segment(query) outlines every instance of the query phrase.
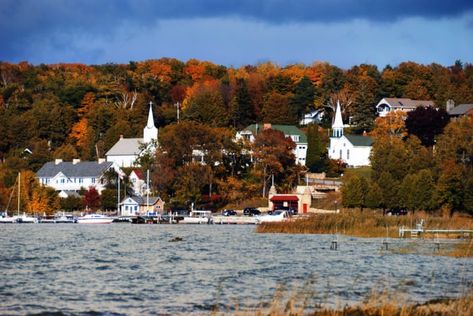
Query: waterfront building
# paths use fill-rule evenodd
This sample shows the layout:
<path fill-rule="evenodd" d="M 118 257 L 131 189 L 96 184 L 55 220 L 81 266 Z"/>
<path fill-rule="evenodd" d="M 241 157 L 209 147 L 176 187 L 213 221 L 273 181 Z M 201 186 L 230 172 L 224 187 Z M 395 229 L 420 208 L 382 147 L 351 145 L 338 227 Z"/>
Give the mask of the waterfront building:
<path fill-rule="evenodd" d="M 164 209 L 165 202 L 159 197 L 149 196 L 150 197 L 142 196 L 131 196 L 123 199 L 119 206 L 119 216 L 128 216 L 145 215 L 151 213 L 161 213 Z"/>
<path fill-rule="evenodd" d="M 100 159 L 97 161 L 82 161 L 79 159 L 75 159 L 70 162 L 65 162 L 60 159 L 56 159 L 55 161 L 45 163 L 37 173 L 36 176 L 41 184 L 47 186 L 54 188 L 56 191 L 60 192 L 60 196 L 66 197 L 72 194 L 72 192 L 78 192 L 82 189 L 86 189 L 93 187 L 100 193 L 105 189 L 106 181 L 105 175 L 107 171 L 112 170 L 118 173 L 121 173 L 120 168 L 112 162 L 108 162 L 104 159 Z"/>

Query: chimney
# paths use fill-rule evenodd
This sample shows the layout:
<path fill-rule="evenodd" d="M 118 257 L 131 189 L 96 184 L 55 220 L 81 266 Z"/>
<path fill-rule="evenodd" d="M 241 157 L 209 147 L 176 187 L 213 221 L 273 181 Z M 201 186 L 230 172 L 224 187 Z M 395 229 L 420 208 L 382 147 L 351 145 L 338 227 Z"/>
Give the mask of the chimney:
<path fill-rule="evenodd" d="M 101 164 L 107 161 L 106 160 L 105 158 L 99 158 L 98 161 L 99 164 Z"/>
<path fill-rule="evenodd" d="M 263 126 L 263 130 L 271 129 L 271 123 L 264 123 Z"/>
<path fill-rule="evenodd" d="M 123 139 L 123 134 L 121 134 L 120 137 L 120 139 Z"/>
<path fill-rule="evenodd" d="M 57 165 L 63 162 L 63 160 L 61 159 L 55 159 L 55 165 Z"/>
<path fill-rule="evenodd" d="M 74 165 L 80 162 L 80 159 L 73 159 L 72 161 L 73 165 Z"/>
<path fill-rule="evenodd" d="M 452 99 L 448 99 L 450 100 L 447 100 L 446 105 L 446 111 L 449 112 L 455 107 L 455 104 L 453 100 Z"/>

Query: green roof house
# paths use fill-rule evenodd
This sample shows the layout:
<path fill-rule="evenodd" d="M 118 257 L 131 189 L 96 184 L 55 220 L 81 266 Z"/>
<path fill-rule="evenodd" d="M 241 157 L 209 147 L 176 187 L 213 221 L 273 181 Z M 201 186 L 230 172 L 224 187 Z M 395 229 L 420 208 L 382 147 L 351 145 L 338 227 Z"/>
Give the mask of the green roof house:
<path fill-rule="evenodd" d="M 296 146 L 294 153 L 296 157 L 296 163 L 302 165 L 306 165 L 307 146 L 308 148 L 307 138 L 305 134 L 300 129 L 295 126 L 289 125 L 279 125 L 267 123 L 261 124 L 257 123 L 248 126 L 244 129 L 238 132 L 237 131 L 236 139 L 243 139 L 252 142 L 255 140 L 255 136 L 261 131 L 267 129 L 271 129 L 278 130 L 284 133 L 285 137 L 289 137 L 295 142 Z"/>

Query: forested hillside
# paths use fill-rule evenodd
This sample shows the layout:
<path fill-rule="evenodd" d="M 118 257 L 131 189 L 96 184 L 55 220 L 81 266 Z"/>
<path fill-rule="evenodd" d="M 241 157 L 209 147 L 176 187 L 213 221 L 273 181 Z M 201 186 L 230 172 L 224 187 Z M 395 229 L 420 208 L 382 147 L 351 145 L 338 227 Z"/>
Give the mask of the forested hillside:
<path fill-rule="evenodd" d="M 457 104 L 473 102 L 473 65 L 456 62 L 448 68 L 437 64 L 422 65 L 407 61 L 395 67 L 387 66 L 380 71 L 376 66 L 362 64 L 346 70 L 327 63 L 318 62 L 311 65 L 291 65 L 282 67 L 269 63 L 233 68 L 197 60 L 181 61 L 174 59 L 165 58 L 125 64 L 86 65 L 78 64 L 33 65 L 23 62 L 18 64 L 0 63 L 0 158 L 2 162 L 0 181 L 0 205 L 4 205 L 18 170 L 37 171 L 43 163 L 54 158 L 91 160 L 102 156 L 121 137 L 141 137 L 150 101 L 154 104 L 154 113 L 163 146 L 169 146 L 168 155 L 156 158 L 162 162 L 153 166 L 155 173 L 154 189 L 165 196 L 174 196 L 183 201 L 200 196 L 204 192 L 202 183 L 196 183 L 192 190 L 184 177 L 177 177 L 175 173 L 184 174 L 178 168 L 191 168 L 186 162 L 187 149 L 190 145 L 216 144 L 207 148 L 217 150 L 230 147 L 229 142 L 235 130 L 256 122 L 269 122 L 275 124 L 297 124 L 303 114 L 313 109 L 322 108 L 327 112 L 324 127 L 329 127 L 335 100 L 341 100 L 346 121 L 350 118 L 355 133 L 370 132 L 374 126 L 375 112 L 374 105 L 383 97 L 405 97 L 414 99 L 433 100 L 438 107 L 445 107 L 446 100 L 451 99 Z M 236 163 L 238 149 L 234 149 L 233 161 L 221 169 L 204 172 L 206 176 L 198 176 L 203 171 L 198 168 L 189 169 L 188 176 L 207 178 L 206 183 L 215 183 L 213 189 L 230 200 L 243 199 L 236 191 L 256 192 L 263 185 L 255 180 L 260 174 L 250 174 L 244 170 L 245 162 Z M 280 177 L 288 187 L 298 179 L 287 172 L 291 169 L 267 162 L 273 173 L 286 173 Z M 177 125 L 177 107 L 179 107 L 181 124 L 187 124 L 184 130 Z M 175 137 L 182 137 L 179 144 L 175 144 Z"/>

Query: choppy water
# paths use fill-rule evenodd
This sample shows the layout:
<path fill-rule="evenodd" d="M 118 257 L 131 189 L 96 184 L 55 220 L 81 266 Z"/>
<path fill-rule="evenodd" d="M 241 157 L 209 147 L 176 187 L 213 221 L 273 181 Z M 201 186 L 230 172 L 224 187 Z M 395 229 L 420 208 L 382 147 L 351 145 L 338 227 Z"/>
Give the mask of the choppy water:
<path fill-rule="evenodd" d="M 61 312 L 67 314 L 169 314 L 208 313 L 216 308 L 222 312 L 256 308 L 263 302 L 269 302 L 282 283 L 291 293 L 311 292 L 311 305 L 320 304 L 340 307 L 348 303 L 359 302 L 374 289 L 389 289 L 402 293 L 409 300 L 422 301 L 445 296 L 454 297 L 462 293 L 473 280 L 472 260 L 427 255 L 435 250 L 433 244 L 421 241 L 414 245 L 424 254 L 398 254 L 381 251 L 381 239 L 364 239 L 341 237 L 338 251 L 330 250 L 331 235 L 314 235 L 255 234 L 255 226 L 187 225 L 131 225 L 123 224 L 101 225 L 44 225 L 0 225 L 0 314 L 20 314 Z M 399 249 L 408 246 L 406 241 L 395 240 L 391 247 Z M 184 238 L 179 242 L 169 242 L 174 237 Z"/>

